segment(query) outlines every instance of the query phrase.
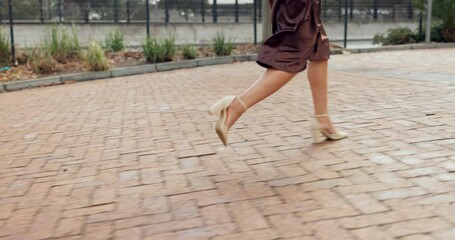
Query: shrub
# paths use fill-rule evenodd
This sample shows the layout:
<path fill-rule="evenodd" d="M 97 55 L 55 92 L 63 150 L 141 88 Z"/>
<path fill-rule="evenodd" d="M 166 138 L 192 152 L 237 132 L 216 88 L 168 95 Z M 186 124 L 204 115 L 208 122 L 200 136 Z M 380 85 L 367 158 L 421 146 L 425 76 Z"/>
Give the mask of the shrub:
<path fill-rule="evenodd" d="M 175 38 L 172 36 L 168 37 L 163 40 L 164 53 L 164 61 L 172 61 L 173 58 L 176 53 L 177 48 L 175 42 Z"/>
<path fill-rule="evenodd" d="M 51 31 L 51 35 L 50 39 L 45 40 L 46 49 L 48 49 L 53 57 L 58 61 L 62 63 L 65 63 L 70 60 L 75 59 L 80 59 L 81 53 L 81 48 L 79 44 L 78 38 L 74 32 L 71 36 L 66 29 L 62 27 L 58 28 L 54 26 Z"/>
<path fill-rule="evenodd" d="M 441 30 L 439 31 L 432 31 L 432 39 L 434 38 L 433 34 L 439 35 L 436 38 L 448 42 L 455 41 L 455 0 L 438 0 L 433 2 L 433 8 L 432 15 L 434 18 L 434 22 L 436 26 L 440 26 Z M 427 0 L 413 0 L 415 6 L 422 11 L 426 11 L 427 5 L 426 7 Z"/>
<path fill-rule="evenodd" d="M 197 58 L 198 54 L 197 50 L 193 47 L 188 45 L 184 45 L 182 48 L 182 54 L 185 60 L 186 59 L 193 59 Z"/>
<path fill-rule="evenodd" d="M 441 32 L 441 36 L 444 41 L 447 42 L 455 42 L 455 28 L 453 29 L 445 29 Z"/>
<path fill-rule="evenodd" d="M 160 62 L 164 59 L 164 51 L 161 46 L 158 40 L 158 39 L 152 37 L 148 37 L 142 46 L 144 54 L 145 58 L 146 56 L 146 61 L 149 62 L 153 63 Z"/>
<path fill-rule="evenodd" d="M 83 59 L 88 68 L 92 71 L 104 71 L 109 69 L 109 64 L 107 59 L 101 46 L 96 42 L 91 42 L 88 47 Z"/>
<path fill-rule="evenodd" d="M 114 32 L 110 32 L 106 38 L 105 41 L 103 48 L 108 52 L 116 52 L 121 51 L 125 49 L 125 44 L 124 35 L 122 31 L 118 29 L 117 28 Z"/>
<path fill-rule="evenodd" d="M 2 31 L 0 31 L 0 67 L 9 63 L 11 57 L 10 54 L 10 46 L 8 38 L 2 34 Z"/>
<path fill-rule="evenodd" d="M 435 42 L 439 42 L 443 41 L 441 35 L 442 28 L 441 24 L 437 23 L 433 24 L 432 23 L 431 32 L 431 38 L 430 40 Z M 425 28 L 426 30 L 425 23 L 422 27 L 423 30 L 421 34 L 417 28 L 416 31 L 416 41 L 419 42 L 423 42 L 425 41 Z"/>
<path fill-rule="evenodd" d="M 176 48 L 175 41 L 174 37 L 170 37 L 165 39 L 159 39 L 152 37 L 148 37 L 142 45 L 143 51 L 147 61 L 152 63 L 156 63 L 168 61 L 172 60 L 176 52 Z"/>
<path fill-rule="evenodd" d="M 397 45 L 402 44 L 415 43 L 416 41 L 416 34 L 412 33 L 414 32 L 408 28 L 404 27 L 405 28 L 398 28 L 390 29 L 387 31 L 387 35 L 380 34 L 376 34 L 373 39 L 373 43 L 376 44 L 382 43 L 380 44 L 384 45 Z"/>
<path fill-rule="evenodd" d="M 212 39 L 212 46 L 214 51 L 217 56 L 226 56 L 230 55 L 234 47 L 233 46 L 232 42 L 228 41 L 230 42 L 227 41 L 225 35 L 221 33 L 217 33 L 217 35 L 213 38 Z"/>
<path fill-rule="evenodd" d="M 47 45 L 43 45 L 35 48 L 28 49 L 26 55 L 28 55 L 28 63 L 33 71 L 34 72 L 40 74 L 49 74 L 55 71 L 55 61 L 51 55 L 50 52 L 51 52 Z"/>

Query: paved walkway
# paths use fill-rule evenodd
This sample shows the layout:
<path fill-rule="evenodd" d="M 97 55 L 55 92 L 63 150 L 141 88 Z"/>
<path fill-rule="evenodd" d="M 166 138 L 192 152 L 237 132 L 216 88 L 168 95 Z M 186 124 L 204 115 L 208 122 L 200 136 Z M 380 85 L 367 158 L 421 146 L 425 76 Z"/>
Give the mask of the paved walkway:
<path fill-rule="evenodd" d="M 313 112 L 305 74 L 300 75 L 275 95 L 256 106 L 241 119 L 231 132 L 231 145 L 227 148 L 222 147 L 213 130 L 216 118 L 206 115 L 206 107 L 224 94 L 239 94 L 264 71 L 253 62 L 184 70 L 50 87 L 0 94 L 0 239 L 152 239 L 250 239 L 254 240 L 279 239 L 337 240 L 350 239 L 380 240 L 397 239 L 410 240 L 455 239 L 455 49 L 441 49 L 333 56 L 331 63 L 331 115 L 339 127 L 351 133 L 347 140 L 312 145 L 307 118 Z"/>

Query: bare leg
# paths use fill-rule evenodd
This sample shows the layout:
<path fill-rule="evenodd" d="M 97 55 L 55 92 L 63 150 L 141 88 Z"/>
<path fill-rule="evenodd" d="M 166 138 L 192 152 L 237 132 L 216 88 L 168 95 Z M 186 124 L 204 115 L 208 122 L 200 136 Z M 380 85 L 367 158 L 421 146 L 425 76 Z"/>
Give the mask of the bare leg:
<path fill-rule="evenodd" d="M 311 61 L 309 62 L 307 74 L 311 89 L 313 98 L 314 105 L 315 115 L 321 115 L 328 114 L 328 99 L 327 95 L 328 89 L 328 63 L 327 59 L 322 61 Z M 330 133 L 337 133 L 329 117 L 318 117 L 319 122 L 322 128 Z"/>
<path fill-rule="evenodd" d="M 292 73 L 285 72 L 273 69 L 267 69 L 265 73 L 253 84 L 243 93 L 239 96 L 245 103 L 249 108 L 271 95 L 282 87 L 292 79 L 296 74 Z M 238 102 L 234 100 L 227 110 L 228 112 L 228 116 L 226 120 L 226 125 L 229 129 L 233 125 L 244 112 L 245 110 L 242 105 Z"/>

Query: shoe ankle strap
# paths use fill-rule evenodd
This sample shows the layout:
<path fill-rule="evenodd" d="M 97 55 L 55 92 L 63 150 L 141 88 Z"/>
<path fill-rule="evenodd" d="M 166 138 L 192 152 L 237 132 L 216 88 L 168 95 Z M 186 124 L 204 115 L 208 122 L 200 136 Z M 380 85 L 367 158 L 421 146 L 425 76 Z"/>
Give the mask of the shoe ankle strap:
<path fill-rule="evenodd" d="M 246 111 L 248 108 L 248 107 L 245 103 L 241 98 L 237 96 L 236 99 L 244 108 Z"/>
<path fill-rule="evenodd" d="M 328 117 L 329 116 L 328 112 L 327 114 L 318 115 L 314 115 L 315 118 Z"/>

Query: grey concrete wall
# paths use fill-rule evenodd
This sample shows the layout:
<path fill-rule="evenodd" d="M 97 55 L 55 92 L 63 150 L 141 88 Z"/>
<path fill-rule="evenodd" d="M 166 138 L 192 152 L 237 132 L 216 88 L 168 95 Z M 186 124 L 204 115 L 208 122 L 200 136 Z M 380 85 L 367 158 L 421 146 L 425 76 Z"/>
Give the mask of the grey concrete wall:
<path fill-rule="evenodd" d="M 151 32 L 153 36 L 166 36 L 170 34 L 174 35 L 180 44 L 208 44 L 213 36 L 218 32 L 223 32 L 236 43 L 253 43 L 254 35 L 252 23 L 220 23 L 216 24 L 212 23 L 172 23 L 168 24 L 151 25 Z M 146 31 L 145 24 L 131 24 L 125 25 L 103 24 L 90 24 L 88 25 L 64 25 L 69 29 L 73 29 L 77 34 L 82 44 L 86 44 L 90 40 L 102 41 L 108 33 L 112 31 L 116 28 L 120 28 L 125 34 L 129 46 L 140 46 L 144 40 L 146 35 Z M 35 46 L 41 41 L 48 36 L 52 25 L 46 24 L 17 24 L 15 27 L 15 36 L 16 44 L 20 47 L 28 47 Z M 388 29 L 400 26 L 406 26 L 412 29 L 417 28 L 417 23 L 378 23 L 356 24 L 351 23 L 348 28 L 348 38 L 352 40 L 361 40 L 372 39 L 375 34 L 380 33 L 385 33 Z M 343 40 L 344 28 L 343 24 L 335 23 L 324 24 L 330 38 L 334 41 Z M 258 41 L 262 41 L 262 28 L 260 24 L 258 26 Z M 0 25 L 0 29 L 5 33 L 9 33 L 8 25 Z"/>
<path fill-rule="evenodd" d="M 364 23 L 366 24 L 358 23 L 350 23 L 348 26 L 348 39 L 355 40 L 372 40 L 375 34 L 381 34 L 386 33 L 388 29 L 400 27 L 407 27 L 413 30 L 417 29 L 419 23 L 409 22 L 402 22 L 398 23 Z M 338 23 L 332 23 L 328 24 L 323 24 L 329 36 L 329 38 L 335 41 L 344 40 L 344 24 Z"/>

